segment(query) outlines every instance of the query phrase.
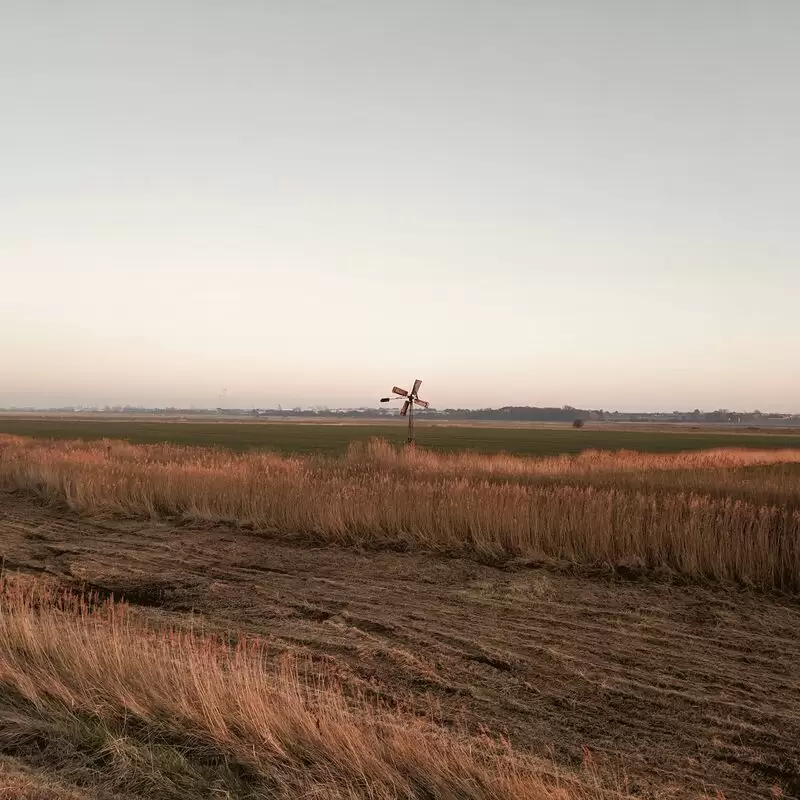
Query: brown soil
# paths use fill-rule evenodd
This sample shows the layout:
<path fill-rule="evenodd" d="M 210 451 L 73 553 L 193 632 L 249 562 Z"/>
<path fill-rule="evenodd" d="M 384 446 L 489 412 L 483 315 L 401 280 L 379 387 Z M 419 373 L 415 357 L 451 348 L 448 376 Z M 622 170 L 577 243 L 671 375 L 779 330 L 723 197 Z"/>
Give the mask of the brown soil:
<path fill-rule="evenodd" d="M 200 613 L 204 624 L 219 630 L 266 635 L 280 649 L 302 649 L 325 659 L 348 679 L 422 712 L 434 709 L 440 722 L 506 735 L 514 745 L 574 766 L 585 758 L 627 774 L 627 787 L 633 794 L 691 797 L 720 790 L 726 798 L 769 798 L 777 785 L 787 798 L 800 796 L 800 604 L 794 599 L 721 588 L 669 585 L 648 580 L 616 581 L 518 565 L 500 569 L 460 560 L 393 552 L 367 553 L 273 541 L 253 533 L 222 528 L 204 529 L 128 520 L 87 520 L 12 494 L 0 493 L 0 552 L 6 569 L 47 573 L 61 581 L 109 592 L 181 623 Z"/>

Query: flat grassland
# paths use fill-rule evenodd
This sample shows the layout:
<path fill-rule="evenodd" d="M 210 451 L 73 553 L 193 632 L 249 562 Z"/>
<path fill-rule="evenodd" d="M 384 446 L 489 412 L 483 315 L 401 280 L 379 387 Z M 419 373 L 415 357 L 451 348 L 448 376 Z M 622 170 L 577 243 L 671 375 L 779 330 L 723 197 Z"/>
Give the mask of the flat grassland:
<path fill-rule="evenodd" d="M 0 433 L 59 439 L 121 439 L 137 444 L 169 443 L 183 445 L 219 446 L 236 451 L 266 449 L 287 454 L 320 452 L 343 453 L 352 442 L 364 442 L 377 437 L 398 445 L 406 441 L 406 429 L 403 421 L 381 422 L 333 422 L 329 420 L 280 422 L 270 421 L 180 421 L 150 417 L 141 417 L 121 420 L 102 417 L 97 419 L 7 415 L 0 415 Z M 418 443 L 426 448 L 442 451 L 472 450 L 476 452 L 544 456 L 595 450 L 632 450 L 646 452 L 676 452 L 725 447 L 761 448 L 800 448 L 800 433 L 762 430 L 747 432 L 737 429 L 725 430 L 711 426 L 695 430 L 676 425 L 662 429 L 607 426 L 588 426 L 580 430 L 561 424 L 504 425 L 498 424 L 433 423 L 419 421 L 417 425 Z"/>
<path fill-rule="evenodd" d="M 384 441 L 355 441 L 347 449 L 295 454 L 111 441 L 56 441 L 0 435 L 0 552 L 6 577 L 0 581 L 0 788 L 0 797 L 195 797 L 432 798 L 560 800 L 615 798 L 790 798 L 800 794 L 800 450 L 770 435 L 771 448 L 740 435 L 735 447 L 642 453 L 593 450 L 534 458 L 460 450 L 399 449 Z M 575 438 L 594 431 L 555 430 Z"/>

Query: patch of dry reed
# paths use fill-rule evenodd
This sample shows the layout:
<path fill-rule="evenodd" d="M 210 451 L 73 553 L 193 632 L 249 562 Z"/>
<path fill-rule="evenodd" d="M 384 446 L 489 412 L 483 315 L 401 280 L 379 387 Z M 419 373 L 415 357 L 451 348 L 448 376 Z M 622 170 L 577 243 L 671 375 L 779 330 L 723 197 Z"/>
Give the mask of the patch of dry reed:
<path fill-rule="evenodd" d="M 395 454 L 383 444 L 352 451 L 343 459 L 289 458 L 263 453 L 238 455 L 207 449 L 101 443 L 50 443 L 6 438 L 0 445 L 0 484 L 37 494 L 45 499 L 63 501 L 79 512 L 161 516 L 235 524 L 278 535 L 309 535 L 323 541 L 370 546 L 405 546 L 490 559 L 511 557 L 556 558 L 578 563 L 663 567 L 691 577 L 730 580 L 767 589 L 800 590 L 800 511 L 796 504 L 765 503 L 758 495 L 737 497 L 691 489 L 668 491 L 641 481 L 641 475 L 658 476 L 670 468 L 694 474 L 687 464 L 718 464 L 716 472 L 724 477 L 734 466 L 797 460 L 796 451 L 681 454 L 674 457 L 603 453 L 563 459 L 531 459 L 440 455 L 421 452 Z M 527 480 L 492 480 L 493 463 L 513 463 L 521 476 L 550 475 L 546 483 Z M 602 474 L 600 485 L 578 481 L 573 470 L 582 470 Z M 798 497 L 798 475 L 789 478 L 791 490 Z M 557 464 L 563 468 L 558 482 L 550 479 Z"/>
<path fill-rule="evenodd" d="M 231 648 L 197 634 L 147 627 L 123 605 L 96 603 L 12 578 L 0 582 L 0 741 L 4 750 L 25 753 L 32 736 L 45 752 L 49 769 L 87 784 L 133 796 L 179 798 L 199 796 L 394 800 L 398 798 L 462 798 L 466 800 L 598 800 L 623 795 L 601 789 L 591 777 L 560 775 L 512 749 L 508 741 L 471 737 L 445 730 L 417 718 L 346 695 L 325 676 L 299 669 L 296 661 L 283 661 L 278 668 L 267 666 L 263 643 L 250 641 Z M 34 781 L 17 774 L 18 785 L 32 787 Z M 65 792 L 48 794 L 41 797 L 74 796 Z"/>
<path fill-rule="evenodd" d="M 365 442 L 356 442 L 350 445 L 347 455 L 349 462 L 379 465 L 384 468 L 433 473 L 442 476 L 500 475 L 512 477 L 553 476 L 578 476 L 600 473 L 613 473 L 726 469 L 792 463 L 800 463 L 800 450 L 785 449 L 763 450 L 740 448 L 721 448 L 686 452 L 658 454 L 624 450 L 614 451 L 585 450 L 580 453 L 536 458 L 499 454 L 484 454 L 471 451 L 444 453 L 418 448 L 396 448 L 380 438 Z"/>

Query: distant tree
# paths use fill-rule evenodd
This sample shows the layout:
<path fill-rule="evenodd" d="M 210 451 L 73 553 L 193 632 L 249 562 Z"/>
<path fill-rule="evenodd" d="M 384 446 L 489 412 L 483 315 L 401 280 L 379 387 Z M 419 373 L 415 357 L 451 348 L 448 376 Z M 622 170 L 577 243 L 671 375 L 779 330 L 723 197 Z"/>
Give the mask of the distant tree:
<path fill-rule="evenodd" d="M 584 422 L 581 418 L 576 418 L 573 422 L 572 424 L 574 428 L 579 429 L 583 427 L 584 426 Z"/>

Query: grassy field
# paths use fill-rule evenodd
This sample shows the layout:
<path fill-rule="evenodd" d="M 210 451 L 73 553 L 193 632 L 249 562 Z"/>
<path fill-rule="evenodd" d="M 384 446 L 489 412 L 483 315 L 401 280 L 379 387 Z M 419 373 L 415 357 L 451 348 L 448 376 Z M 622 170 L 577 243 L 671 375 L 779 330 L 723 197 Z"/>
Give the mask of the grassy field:
<path fill-rule="evenodd" d="M 429 800 L 433 798 L 559 800 L 800 797 L 800 698 L 796 671 L 800 658 L 800 448 L 776 448 L 786 437 L 728 436 L 722 442 L 752 445 L 678 452 L 591 451 L 538 457 L 399 447 L 377 439 L 292 454 L 119 441 L 49 440 L 0 434 L 0 798 L 230 797 L 312 797 L 328 800 Z M 196 429 L 213 435 L 283 432 L 296 437 L 376 433 L 365 426 L 151 423 L 153 435 Z M 531 437 L 533 442 L 609 434 L 601 430 L 446 428 L 425 430 L 447 436 Z M 15 583 L 19 572 L 38 575 L 33 590 Z M 634 431 L 644 441 L 671 434 Z M 302 669 L 280 671 L 283 656 Z M 720 435 L 707 434 L 694 441 L 719 442 Z"/>
<path fill-rule="evenodd" d="M 797 507 L 799 473 L 784 469 L 800 463 L 800 450 L 727 449 L 677 454 L 591 452 L 535 459 L 461 451 L 448 454 L 422 449 L 397 448 L 380 440 L 351 445 L 344 456 L 233 453 L 209 448 L 74 441 L 48 445 L 37 439 L 0 436 L 0 487 L 28 492 L 90 514 L 140 515 L 230 524 L 289 537 L 304 535 L 317 541 L 379 549 L 403 547 L 494 561 L 511 557 L 552 558 L 579 564 L 635 564 L 648 569 L 664 568 L 695 579 L 712 578 L 770 589 L 800 590 L 800 511 Z"/>
<path fill-rule="evenodd" d="M 60 439 L 120 439 L 137 444 L 169 443 L 183 445 L 221 446 L 239 452 L 257 449 L 265 449 L 283 453 L 342 453 L 352 443 L 378 437 L 397 444 L 405 442 L 406 428 L 398 424 L 335 424 L 288 422 L 169 422 L 153 420 L 98 420 L 40 419 L 0 417 L 0 433 Z M 482 453 L 504 453 L 544 456 L 595 450 L 630 450 L 654 453 L 666 453 L 727 447 L 765 449 L 800 448 L 800 435 L 709 431 L 639 431 L 596 428 L 578 430 L 571 427 L 488 427 L 422 424 L 416 435 L 421 446 L 441 451 L 470 450 Z"/>
<path fill-rule="evenodd" d="M 462 798 L 466 800 L 621 800 L 622 794 L 594 787 L 592 777 L 558 775 L 527 755 L 512 751 L 505 740 L 478 739 L 443 731 L 411 715 L 346 696 L 332 679 L 312 664 L 285 659 L 277 668 L 264 669 L 270 654 L 267 645 L 255 639 L 234 649 L 214 638 L 144 624 L 124 605 L 52 590 L 34 582 L 0 579 L 0 737 L 18 742 L 17 751 L 30 755 L 29 741 L 57 740 L 44 754 L 60 783 L 7 770 L 0 759 L 0 798 L 74 800 L 82 797 L 245 798 L 356 800 L 396 800 L 400 798 Z"/>

